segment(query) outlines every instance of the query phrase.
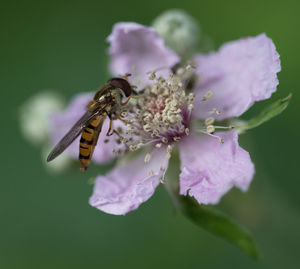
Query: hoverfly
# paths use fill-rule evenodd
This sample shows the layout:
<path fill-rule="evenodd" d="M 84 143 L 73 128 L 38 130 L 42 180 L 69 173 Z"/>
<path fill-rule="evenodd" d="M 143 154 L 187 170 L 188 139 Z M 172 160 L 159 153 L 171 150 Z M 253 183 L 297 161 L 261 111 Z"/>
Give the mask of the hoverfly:
<path fill-rule="evenodd" d="M 125 121 L 121 119 L 118 113 L 120 108 L 128 103 L 132 94 L 136 94 L 126 78 L 129 74 L 122 78 L 113 78 L 107 81 L 107 83 L 100 87 L 96 92 L 93 98 L 88 105 L 86 113 L 79 119 L 69 131 L 57 144 L 48 156 L 46 161 L 49 162 L 57 157 L 81 134 L 79 153 L 79 160 L 82 166 L 79 170 L 84 171 L 87 169 L 91 159 L 104 121 L 107 115 L 110 120 L 109 128 L 106 135 L 109 136 L 117 131 L 112 131 L 112 120 L 116 118 L 121 120 L 126 123 Z M 123 104 L 122 101 L 123 97 L 127 97 L 127 100 Z"/>

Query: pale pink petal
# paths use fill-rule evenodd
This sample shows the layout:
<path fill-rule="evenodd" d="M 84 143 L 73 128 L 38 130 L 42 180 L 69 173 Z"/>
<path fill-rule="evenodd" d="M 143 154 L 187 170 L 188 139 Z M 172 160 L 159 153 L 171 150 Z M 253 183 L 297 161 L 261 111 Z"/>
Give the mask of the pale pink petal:
<path fill-rule="evenodd" d="M 218 139 L 207 136 L 192 136 L 188 137 L 179 144 L 180 150 L 181 165 L 180 184 L 180 194 L 193 196 L 200 204 L 214 204 L 218 203 L 222 196 L 235 186 L 246 192 L 254 174 L 254 166 L 248 153 L 238 145 L 238 139 L 236 131 L 232 131 L 224 133 L 216 133 L 224 139 L 224 144 L 221 144 Z"/>
<path fill-rule="evenodd" d="M 50 137 L 54 145 L 65 135 L 81 116 L 86 112 L 88 103 L 92 99 L 93 95 L 92 93 L 83 93 L 77 95 L 70 103 L 68 107 L 62 112 L 52 115 L 50 119 Z M 106 163 L 111 161 L 117 156 L 111 152 L 115 149 L 123 149 L 124 146 L 122 144 L 118 144 L 116 135 L 108 137 L 106 135 L 109 125 L 109 119 L 107 118 L 103 125 L 102 131 L 100 134 L 98 142 L 93 155 L 92 160 L 98 163 Z M 79 142 L 80 136 L 66 149 L 65 153 L 74 158 L 77 159 L 79 154 Z M 115 120 L 113 123 L 114 128 L 123 127 L 124 125 L 121 121 Z"/>
<path fill-rule="evenodd" d="M 269 98 L 274 91 L 275 93 L 278 83 L 277 74 L 281 69 L 279 56 L 271 39 L 264 34 L 261 34 L 255 37 L 251 37 L 227 43 L 220 48 L 218 52 L 205 55 L 197 55 L 195 58 L 197 65 L 196 73 L 200 76 L 201 81 L 197 86 L 195 91 L 196 95 L 196 99 L 194 117 L 204 118 L 209 116 L 209 112 L 215 108 L 221 111 L 220 119 L 239 116 L 252 106 L 254 102 Z M 213 96 L 208 100 L 201 103 L 201 98 L 208 91 L 213 91 Z"/>
<path fill-rule="evenodd" d="M 129 80 L 141 89 L 148 81 L 149 74 L 146 73 L 162 68 L 165 71 L 160 74 L 161 75 L 167 71 L 175 64 L 179 61 L 179 57 L 170 49 L 166 47 L 162 38 L 157 34 L 153 28 L 134 23 L 127 22 L 129 23 L 116 23 L 111 34 L 107 39 L 110 44 L 109 52 L 110 56 L 110 67 L 111 73 L 117 76 L 123 75 L 130 72 L 133 76 Z"/>
<path fill-rule="evenodd" d="M 110 214 L 121 215 L 125 214 L 139 207 L 139 205 L 149 199 L 153 194 L 160 181 L 163 174 L 163 169 L 166 169 L 168 165 L 168 161 L 165 157 L 166 151 L 165 149 L 155 149 L 151 154 L 150 162 L 146 163 L 144 161 L 145 154 L 143 154 L 129 163 L 117 166 L 110 172 L 104 176 L 98 176 L 95 183 L 93 195 L 90 198 L 89 203 L 98 209 Z"/>

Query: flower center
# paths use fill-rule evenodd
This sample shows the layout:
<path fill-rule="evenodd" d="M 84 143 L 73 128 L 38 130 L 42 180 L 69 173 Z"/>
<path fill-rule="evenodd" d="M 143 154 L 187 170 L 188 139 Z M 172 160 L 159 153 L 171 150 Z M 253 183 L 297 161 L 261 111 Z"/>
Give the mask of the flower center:
<path fill-rule="evenodd" d="M 167 79 L 160 77 L 156 77 L 155 72 L 152 72 L 149 77 L 152 82 L 141 91 L 134 101 L 127 105 L 121 115 L 128 123 L 125 130 L 119 137 L 120 142 L 126 145 L 124 152 L 129 151 L 134 151 L 144 146 L 151 145 L 159 148 L 164 145 L 167 151 L 166 158 L 169 158 L 174 143 L 178 142 L 184 137 L 190 135 L 190 123 L 191 113 L 194 107 L 193 103 L 195 98 L 194 93 L 187 93 L 186 89 L 193 71 L 191 66 L 187 64 L 186 68 L 182 68 L 177 70 L 176 74 L 171 73 Z M 214 118 L 210 117 L 200 122 L 200 129 L 195 131 L 217 138 L 222 143 L 222 139 L 214 134 L 216 128 L 221 129 L 228 129 L 232 127 L 214 126 Z M 202 102 L 212 98 L 212 92 L 208 91 L 202 98 Z M 145 157 L 145 163 L 150 160 L 151 156 L 149 152 Z M 216 108 L 211 115 L 220 113 Z M 117 150 L 119 154 L 124 151 Z"/>
<path fill-rule="evenodd" d="M 150 102 L 148 106 L 148 110 L 153 114 L 151 115 L 155 115 L 157 113 L 162 113 L 164 108 L 165 108 L 165 98 L 161 96 L 156 97 L 158 98 L 153 98 L 151 102 Z"/>

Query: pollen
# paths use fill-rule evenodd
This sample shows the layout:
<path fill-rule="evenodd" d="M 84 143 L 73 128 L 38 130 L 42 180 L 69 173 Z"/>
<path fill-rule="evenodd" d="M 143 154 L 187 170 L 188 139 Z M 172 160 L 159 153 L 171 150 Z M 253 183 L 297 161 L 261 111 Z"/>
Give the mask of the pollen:
<path fill-rule="evenodd" d="M 206 128 L 207 133 L 211 134 L 215 132 L 215 127 L 212 125 L 208 125 Z"/>
<path fill-rule="evenodd" d="M 211 98 L 213 94 L 213 92 L 212 91 L 208 91 L 202 98 L 202 101 L 205 101 Z"/>
<path fill-rule="evenodd" d="M 156 71 L 150 72 L 149 79 L 151 80 L 148 85 L 142 90 L 134 101 L 129 103 L 126 107 L 127 113 L 122 114 L 128 123 L 127 127 L 124 131 L 126 136 L 131 138 L 126 145 L 128 151 L 134 151 L 143 146 L 151 145 L 160 148 L 164 143 L 167 147 L 167 158 L 170 157 L 171 148 L 169 146 L 179 141 L 190 132 L 188 123 L 194 106 L 195 95 L 192 93 L 186 93 L 185 87 L 187 79 L 193 71 L 193 66 L 187 66 L 178 70 L 175 74 L 171 73 L 167 79 L 157 76 Z M 150 161 L 151 156 L 147 154 L 144 160 L 146 162 Z"/>
<path fill-rule="evenodd" d="M 208 117 L 205 121 L 205 125 L 208 126 L 213 124 L 215 120 L 213 117 Z"/>
<path fill-rule="evenodd" d="M 146 163 L 148 163 L 150 161 L 151 157 L 151 156 L 148 152 L 145 156 L 144 161 Z"/>

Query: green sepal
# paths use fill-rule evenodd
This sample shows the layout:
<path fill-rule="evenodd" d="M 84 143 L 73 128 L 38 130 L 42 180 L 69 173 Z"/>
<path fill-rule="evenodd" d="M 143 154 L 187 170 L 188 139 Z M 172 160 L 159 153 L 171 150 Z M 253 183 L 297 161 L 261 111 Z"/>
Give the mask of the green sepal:
<path fill-rule="evenodd" d="M 232 120 L 232 123 L 239 133 L 239 134 L 243 133 L 247 130 L 254 128 L 262 124 L 267 121 L 283 112 L 287 107 L 292 96 L 292 94 L 289 94 L 288 96 L 282 99 L 280 99 L 268 106 L 259 114 L 251 119 L 247 121 Z"/>
<path fill-rule="evenodd" d="M 223 238 L 239 248 L 248 256 L 256 260 L 259 258 L 259 252 L 253 239 L 249 232 L 244 228 L 221 212 L 210 206 L 199 205 L 192 197 L 188 196 L 179 195 L 179 172 L 180 174 L 179 166 L 180 164 L 178 150 L 175 149 L 172 153 L 172 157 L 170 161 L 168 170 L 165 179 L 166 184 L 165 185 L 167 190 L 171 197 L 176 209 L 177 209 L 186 217 L 198 226 L 212 233 L 217 236 L 223 237 Z"/>

